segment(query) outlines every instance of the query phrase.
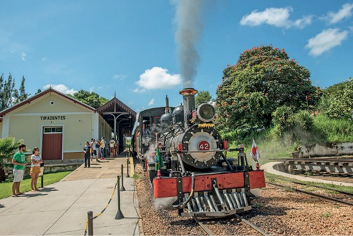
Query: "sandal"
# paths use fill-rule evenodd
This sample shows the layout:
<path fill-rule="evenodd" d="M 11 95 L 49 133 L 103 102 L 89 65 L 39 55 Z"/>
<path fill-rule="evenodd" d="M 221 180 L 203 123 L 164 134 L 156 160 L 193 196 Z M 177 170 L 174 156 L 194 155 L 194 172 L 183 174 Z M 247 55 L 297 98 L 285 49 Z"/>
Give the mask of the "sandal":
<path fill-rule="evenodd" d="M 18 197 L 18 195 L 14 194 L 16 195 L 12 195 L 12 197 Z"/>

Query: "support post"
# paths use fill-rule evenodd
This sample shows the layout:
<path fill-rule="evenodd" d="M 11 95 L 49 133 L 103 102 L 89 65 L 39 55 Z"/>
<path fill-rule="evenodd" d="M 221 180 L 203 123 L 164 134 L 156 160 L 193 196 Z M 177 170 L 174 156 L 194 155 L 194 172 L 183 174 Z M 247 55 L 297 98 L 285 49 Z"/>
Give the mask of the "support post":
<path fill-rule="evenodd" d="M 120 191 L 125 191 L 124 185 L 124 181 L 123 178 L 124 180 L 123 175 L 123 163 L 121 166 L 121 187 Z"/>
<path fill-rule="evenodd" d="M 118 219 L 123 219 L 124 217 L 123 213 L 121 212 L 120 203 L 120 178 L 121 177 L 117 176 L 117 194 L 118 208 L 117 213 L 115 217 L 116 221 Z"/>
<path fill-rule="evenodd" d="M 129 174 L 129 156 L 127 159 L 127 172 L 126 177 L 130 177 Z"/>
<path fill-rule="evenodd" d="M 44 188 L 44 172 L 43 175 L 41 177 L 41 188 Z"/>
<path fill-rule="evenodd" d="M 88 211 L 87 213 L 88 217 L 88 236 L 93 236 L 93 213 L 92 211 Z"/>

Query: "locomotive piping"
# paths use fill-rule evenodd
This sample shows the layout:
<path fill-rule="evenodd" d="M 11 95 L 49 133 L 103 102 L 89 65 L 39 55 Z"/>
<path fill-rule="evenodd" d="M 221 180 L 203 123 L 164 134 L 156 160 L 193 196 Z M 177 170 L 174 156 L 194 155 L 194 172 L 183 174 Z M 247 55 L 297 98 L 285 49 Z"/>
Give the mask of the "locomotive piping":
<path fill-rule="evenodd" d="M 195 178 L 195 174 L 196 173 L 192 172 L 192 182 L 190 194 L 188 197 L 188 199 L 186 199 L 186 201 L 180 205 L 179 204 L 179 208 L 183 208 L 185 207 L 188 202 L 189 204 L 189 202 L 193 196 L 194 192 Z"/>

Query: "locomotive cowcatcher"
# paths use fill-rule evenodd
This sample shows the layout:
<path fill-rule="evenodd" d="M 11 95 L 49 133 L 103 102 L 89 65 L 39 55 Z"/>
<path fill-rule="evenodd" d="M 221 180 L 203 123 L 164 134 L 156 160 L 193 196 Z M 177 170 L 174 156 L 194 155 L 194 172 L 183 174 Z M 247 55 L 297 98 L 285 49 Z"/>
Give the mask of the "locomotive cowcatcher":
<path fill-rule="evenodd" d="M 166 97 L 166 106 L 141 111 L 138 118 L 139 125 L 135 129 L 132 139 L 133 156 L 141 160 L 154 189 L 154 198 L 176 197 L 173 207 L 177 208 L 180 216 L 215 217 L 224 217 L 251 210 L 250 202 L 254 196 L 249 190 L 265 187 L 264 171 L 258 168 L 255 170 L 248 164 L 246 155 L 244 151 L 244 146 L 240 145 L 238 148 L 230 149 L 226 140 L 223 140 L 215 128 L 215 108 L 210 104 L 204 103 L 195 108 L 195 96 L 197 90 L 190 88 L 186 88 L 179 92 L 183 97 L 183 103 L 176 107 L 169 107 L 168 97 Z M 227 152 L 238 151 L 237 159 L 227 158 Z"/>

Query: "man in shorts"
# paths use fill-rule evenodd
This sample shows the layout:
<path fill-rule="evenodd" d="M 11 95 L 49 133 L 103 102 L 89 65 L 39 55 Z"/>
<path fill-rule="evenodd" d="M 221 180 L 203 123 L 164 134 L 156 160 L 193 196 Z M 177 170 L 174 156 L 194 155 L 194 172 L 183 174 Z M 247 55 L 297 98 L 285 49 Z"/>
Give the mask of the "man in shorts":
<path fill-rule="evenodd" d="M 23 179 L 24 172 L 25 166 L 25 156 L 26 146 L 25 144 L 21 144 L 20 146 L 19 144 L 19 151 L 15 153 L 12 160 L 12 164 L 14 164 L 13 172 L 14 178 L 12 188 L 13 197 L 17 197 L 17 196 L 22 194 L 24 193 L 20 192 L 20 184 Z"/>

